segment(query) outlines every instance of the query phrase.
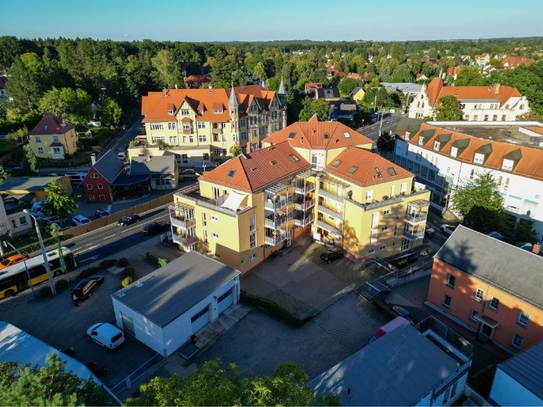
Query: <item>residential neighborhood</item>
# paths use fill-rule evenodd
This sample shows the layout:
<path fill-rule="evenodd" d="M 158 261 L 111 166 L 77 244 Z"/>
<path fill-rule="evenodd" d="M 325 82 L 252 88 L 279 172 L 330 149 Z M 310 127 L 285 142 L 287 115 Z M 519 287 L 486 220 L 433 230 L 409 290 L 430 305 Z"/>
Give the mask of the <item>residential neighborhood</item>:
<path fill-rule="evenodd" d="M 0 388 L 9 404 L 54 403 L 19 391 L 25 376 L 36 378 L 34 393 L 44 395 L 52 376 L 58 404 L 119 405 L 207 405 L 484 406 L 539 405 L 543 403 L 540 368 L 543 340 L 543 298 L 540 293 L 543 265 L 543 116 L 541 39 L 509 39 L 430 41 L 373 41 L 199 42 L 75 39 L 60 37 L 40 41 L 0 35 L 0 79 Z"/>

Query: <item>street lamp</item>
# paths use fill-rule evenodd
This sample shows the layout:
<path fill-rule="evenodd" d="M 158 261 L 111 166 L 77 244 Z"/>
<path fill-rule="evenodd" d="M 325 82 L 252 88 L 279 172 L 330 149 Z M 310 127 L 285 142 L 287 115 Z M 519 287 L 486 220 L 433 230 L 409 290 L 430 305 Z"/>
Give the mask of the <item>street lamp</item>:
<path fill-rule="evenodd" d="M 6 248 L 8 244 L 12 249 L 13 249 L 20 255 L 23 260 L 23 261 L 28 278 L 29 283 L 31 287 L 34 297 L 36 297 L 36 294 L 34 288 L 29 271 L 27 266 L 26 259 L 26 254 L 24 257 L 18 249 L 9 242 L 5 240 L 4 239 L 3 243 Z"/>
<path fill-rule="evenodd" d="M 33 218 L 35 225 L 35 227 L 39 242 L 46 270 L 51 289 L 52 294 L 56 296 L 56 290 L 51 272 L 50 266 L 47 257 L 42 237 L 38 222 L 35 216 L 32 215 L 27 209 L 23 209 L 23 212 L 27 214 Z"/>

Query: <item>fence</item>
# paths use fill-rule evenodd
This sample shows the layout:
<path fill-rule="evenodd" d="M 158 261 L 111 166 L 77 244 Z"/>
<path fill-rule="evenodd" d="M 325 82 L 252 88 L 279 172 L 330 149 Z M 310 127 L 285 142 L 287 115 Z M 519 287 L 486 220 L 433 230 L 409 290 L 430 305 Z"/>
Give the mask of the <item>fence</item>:
<path fill-rule="evenodd" d="M 60 231 L 59 234 L 64 241 L 98 229 L 108 225 L 116 223 L 124 216 L 131 213 L 141 213 L 169 204 L 173 203 L 173 196 L 174 192 L 172 192 L 149 201 L 138 204 L 133 207 L 116 212 L 108 216 L 94 220 L 89 223 L 77 226 L 71 227 L 68 229 Z"/>
<path fill-rule="evenodd" d="M 333 295 L 329 298 L 324 301 L 298 318 L 303 321 L 316 315 L 341 298 L 355 289 L 356 285 L 355 283 L 351 283 L 351 284 Z"/>
<path fill-rule="evenodd" d="M 161 354 L 157 353 L 138 368 L 128 376 L 110 389 L 112 393 L 118 396 L 124 391 L 128 389 L 140 379 L 152 370 L 156 371 L 165 364 L 166 364 L 167 360 Z"/>

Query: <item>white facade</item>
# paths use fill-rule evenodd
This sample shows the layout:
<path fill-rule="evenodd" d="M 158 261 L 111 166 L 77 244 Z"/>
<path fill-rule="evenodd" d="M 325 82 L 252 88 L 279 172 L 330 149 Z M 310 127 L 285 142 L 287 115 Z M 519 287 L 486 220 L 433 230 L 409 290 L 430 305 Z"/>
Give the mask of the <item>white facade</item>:
<path fill-rule="evenodd" d="M 490 394 L 490 398 L 500 406 L 543 406 L 543 399 L 535 395 L 513 378 L 501 370 L 499 366 L 498 367 L 495 374 L 493 383 Z"/>

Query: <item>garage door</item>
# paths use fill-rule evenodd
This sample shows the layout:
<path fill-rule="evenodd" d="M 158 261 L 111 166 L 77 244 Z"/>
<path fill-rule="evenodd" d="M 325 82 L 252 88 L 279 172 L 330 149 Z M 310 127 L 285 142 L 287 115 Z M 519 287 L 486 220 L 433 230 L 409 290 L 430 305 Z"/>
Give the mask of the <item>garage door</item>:
<path fill-rule="evenodd" d="M 208 306 L 206 306 L 206 307 L 196 314 L 191 317 L 191 322 L 192 330 L 193 334 L 202 328 L 208 323 L 210 319 Z"/>
<path fill-rule="evenodd" d="M 219 314 L 221 313 L 231 305 L 233 301 L 232 300 L 232 288 L 225 293 L 220 296 L 217 300 L 218 304 L 218 310 Z"/>

